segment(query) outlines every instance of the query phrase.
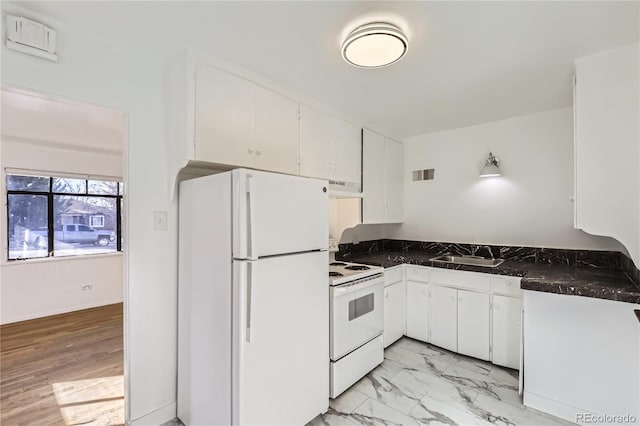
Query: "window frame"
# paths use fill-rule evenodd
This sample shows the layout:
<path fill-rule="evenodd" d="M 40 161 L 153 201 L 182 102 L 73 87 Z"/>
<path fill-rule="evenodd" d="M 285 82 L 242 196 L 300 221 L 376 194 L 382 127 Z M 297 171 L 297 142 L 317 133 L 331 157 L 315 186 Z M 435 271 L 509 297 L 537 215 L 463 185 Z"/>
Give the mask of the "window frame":
<path fill-rule="evenodd" d="M 54 229 L 55 222 L 54 217 L 54 196 L 60 196 L 110 198 L 115 200 L 116 208 L 116 253 L 123 251 L 122 246 L 122 213 L 123 185 L 121 180 L 116 180 L 112 178 L 100 179 L 104 181 L 117 182 L 117 194 L 93 194 L 89 193 L 89 180 L 94 181 L 98 179 L 83 176 L 79 178 L 75 177 L 71 178 L 85 181 L 85 193 L 78 193 L 58 192 L 53 190 L 53 183 L 55 178 L 70 178 L 72 177 L 37 174 L 24 174 L 5 172 L 4 177 L 6 208 L 7 233 L 6 238 L 7 248 L 7 252 L 5 261 L 10 262 L 29 260 L 33 260 L 73 258 L 88 256 L 104 255 L 110 253 L 99 253 L 89 254 L 85 253 L 61 256 L 55 256 Z M 48 247 L 47 256 L 18 258 L 14 259 L 10 259 L 10 231 L 9 227 L 10 219 L 10 212 L 9 195 L 38 195 L 47 197 L 47 215 Z M 49 182 L 49 191 L 9 190 L 7 182 L 10 176 L 31 176 L 48 178 Z"/>

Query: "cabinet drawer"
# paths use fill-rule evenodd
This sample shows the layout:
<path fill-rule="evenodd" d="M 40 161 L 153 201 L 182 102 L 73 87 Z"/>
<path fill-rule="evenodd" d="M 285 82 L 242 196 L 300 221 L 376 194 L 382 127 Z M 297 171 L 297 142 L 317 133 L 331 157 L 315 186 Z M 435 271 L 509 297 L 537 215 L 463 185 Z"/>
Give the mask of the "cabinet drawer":
<path fill-rule="evenodd" d="M 497 293 L 508 295 L 518 296 L 522 296 L 522 290 L 520 287 L 520 278 L 514 277 L 491 277 L 491 286 L 492 292 Z"/>
<path fill-rule="evenodd" d="M 433 268 L 430 275 L 432 283 L 437 283 L 460 288 L 484 291 L 489 291 L 491 287 L 491 279 L 489 275 L 478 273 L 462 271 L 452 270 Z"/>
<path fill-rule="evenodd" d="M 402 265 L 391 268 L 385 269 L 384 274 L 385 286 L 398 282 L 403 280 L 403 274 Z"/>
<path fill-rule="evenodd" d="M 430 274 L 429 269 L 416 267 L 412 266 L 406 266 L 406 276 L 407 280 L 417 281 L 422 282 L 429 282 Z"/>

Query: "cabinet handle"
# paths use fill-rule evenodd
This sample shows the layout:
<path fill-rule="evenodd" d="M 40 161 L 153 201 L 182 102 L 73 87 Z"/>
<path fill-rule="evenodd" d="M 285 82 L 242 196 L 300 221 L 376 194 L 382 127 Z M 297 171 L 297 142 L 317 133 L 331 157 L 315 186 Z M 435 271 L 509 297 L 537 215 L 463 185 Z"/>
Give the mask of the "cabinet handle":
<path fill-rule="evenodd" d="M 259 157 L 262 153 L 262 150 L 261 149 L 257 149 L 256 152 L 256 153 Z"/>

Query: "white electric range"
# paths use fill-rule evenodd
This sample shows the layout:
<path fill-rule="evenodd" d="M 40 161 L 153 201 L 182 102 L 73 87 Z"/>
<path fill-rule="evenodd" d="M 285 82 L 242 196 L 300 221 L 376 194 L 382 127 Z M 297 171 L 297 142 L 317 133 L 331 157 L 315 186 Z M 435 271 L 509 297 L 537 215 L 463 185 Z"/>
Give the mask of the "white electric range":
<path fill-rule="evenodd" d="M 336 261 L 329 264 L 329 285 L 334 286 L 339 285 L 371 276 L 381 274 L 383 273 L 384 268 L 376 266 L 359 264 L 340 261 Z"/>
<path fill-rule="evenodd" d="M 383 341 L 384 317 L 384 286 L 383 267 L 337 261 L 330 263 L 329 273 L 330 295 L 330 360 L 331 370 L 330 397 L 335 398 L 382 362 L 384 357 Z"/>

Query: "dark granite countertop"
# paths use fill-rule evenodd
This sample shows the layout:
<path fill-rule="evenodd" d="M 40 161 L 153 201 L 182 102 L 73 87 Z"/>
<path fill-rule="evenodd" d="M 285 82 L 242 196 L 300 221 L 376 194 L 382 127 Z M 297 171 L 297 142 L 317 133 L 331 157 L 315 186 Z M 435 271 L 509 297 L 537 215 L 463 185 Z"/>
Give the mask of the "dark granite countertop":
<path fill-rule="evenodd" d="M 387 268 L 403 264 L 410 264 L 500 275 L 522 277 L 521 284 L 521 289 L 553 293 L 588 297 L 640 304 L 640 286 L 634 282 L 620 270 L 569 266 L 529 262 L 516 260 L 508 260 L 496 268 L 435 262 L 428 260 L 438 255 L 437 253 L 384 251 L 374 254 L 353 254 L 341 258 L 346 261 L 375 265 Z"/>

